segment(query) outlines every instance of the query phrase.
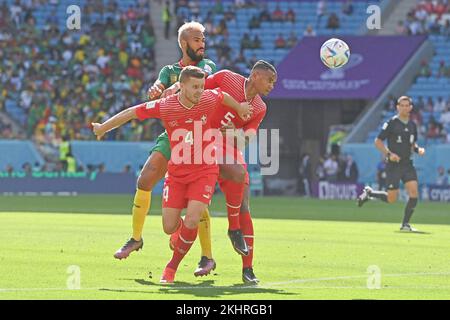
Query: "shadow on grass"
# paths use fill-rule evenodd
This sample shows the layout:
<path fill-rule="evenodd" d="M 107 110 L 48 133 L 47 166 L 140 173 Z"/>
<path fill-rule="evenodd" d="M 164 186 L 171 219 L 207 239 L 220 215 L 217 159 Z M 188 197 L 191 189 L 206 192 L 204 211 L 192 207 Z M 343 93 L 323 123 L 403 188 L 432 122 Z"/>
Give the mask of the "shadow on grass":
<path fill-rule="evenodd" d="M 101 291 L 105 291 L 129 293 L 134 293 L 153 294 L 157 293 L 162 294 L 181 294 L 204 298 L 225 298 L 232 295 L 251 294 L 272 294 L 286 296 L 299 295 L 292 293 L 277 289 L 261 287 L 257 285 L 250 285 L 238 283 L 228 286 L 214 286 L 215 280 L 207 280 L 198 284 L 188 283 L 190 282 L 177 281 L 172 284 L 161 284 L 156 281 L 150 281 L 143 279 L 122 279 L 125 280 L 132 280 L 136 283 L 142 285 L 144 290 L 118 289 L 100 289 Z M 146 287 L 157 290 L 145 291 L 145 287 Z M 255 295 L 255 299 L 260 298 Z"/>

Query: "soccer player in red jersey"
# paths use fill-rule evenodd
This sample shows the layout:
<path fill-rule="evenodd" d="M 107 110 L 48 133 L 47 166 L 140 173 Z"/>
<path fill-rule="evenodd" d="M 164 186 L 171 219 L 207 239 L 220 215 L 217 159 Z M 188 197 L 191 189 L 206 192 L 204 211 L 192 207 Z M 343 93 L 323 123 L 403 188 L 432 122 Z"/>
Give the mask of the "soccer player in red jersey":
<path fill-rule="evenodd" d="M 227 70 L 222 70 L 207 78 L 205 88 L 209 89 L 218 88 L 227 93 L 239 102 L 248 102 L 252 107 L 252 115 L 245 120 L 237 115 L 235 111 L 227 107 L 217 109 L 211 121 L 212 128 L 225 128 L 229 127 L 243 130 L 247 143 L 254 136 L 266 113 L 266 105 L 260 95 L 266 96 L 271 92 L 277 79 L 277 73 L 275 67 L 263 60 L 259 60 L 254 65 L 248 79 L 243 76 Z M 259 281 L 253 273 L 253 257 L 254 233 L 249 204 L 249 177 L 246 164 L 241 152 L 235 142 L 230 149 L 230 142 L 223 142 L 223 155 L 231 155 L 235 160 L 233 164 L 219 163 L 220 173 L 219 184 L 226 198 L 229 226 L 230 230 L 236 229 L 241 230 L 248 248 L 248 255 L 242 255 L 243 266 L 242 277 L 245 283 L 258 283 Z M 234 240 L 229 231 L 230 239 Z"/>
<path fill-rule="evenodd" d="M 198 225 L 202 213 L 210 203 L 219 172 L 215 154 L 215 141 L 221 138 L 219 130 L 211 131 L 210 119 L 215 110 L 226 106 L 236 111 L 239 116 L 244 119 L 250 114 L 250 105 L 246 102 L 239 103 L 229 95 L 219 90 L 204 90 L 205 80 L 204 72 L 198 67 L 188 66 L 183 69 L 180 75 L 180 93 L 163 99 L 144 103 L 124 110 L 102 124 L 93 123 L 93 130 L 99 139 L 107 132 L 133 119 L 160 118 L 168 132 L 172 151 L 172 155 L 168 165 L 168 176 L 164 184 L 163 197 L 163 229 L 168 234 L 179 232 L 172 258 L 165 268 L 161 279 L 161 283 L 172 283 L 179 264 L 190 248 L 197 237 Z M 187 207 L 185 219 L 181 219 L 181 211 Z M 209 131 L 210 137 L 205 136 Z"/>
<path fill-rule="evenodd" d="M 253 271 L 253 250 L 254 234 L 249 205 L 249 177 L 241 151 L 237 147 L 237 143 L 229 143 L 229 136 L 222 144 L 223 149 L 222 154 L 226 157 L 234 159 L 233 164 L 225 163 L 224 159 L 219 159 L 219 184 L 225 196 L 229 223 L 229 229 L 228 234 L 235 250 L 242 255 L 243 267 L 242 278 L 245 283 L 255 284 L 259 282 Z M 238 117 L 236 113 L 227 107 L 217 109 L 212 118 L 212 128 L 232 128 L 243 129 L 247 142 L 254 136 L 266 113 L 266 105 L 261 97 L 269 94 L 273 88 L 277 78 L 276 68 L 264 60 L 260 60 L 255 63 L 248 79 L 243 76 L 227 70 L 222 70 L 207 78 L 205 88 L 220 88 L 223 92 L 227 92 L 238 101 L 251 103 L 252 109 L 252 116 L 245 119 Z M 179 90 L 179 82 L 164 91 L 168 95 L 173 94 Z"/>

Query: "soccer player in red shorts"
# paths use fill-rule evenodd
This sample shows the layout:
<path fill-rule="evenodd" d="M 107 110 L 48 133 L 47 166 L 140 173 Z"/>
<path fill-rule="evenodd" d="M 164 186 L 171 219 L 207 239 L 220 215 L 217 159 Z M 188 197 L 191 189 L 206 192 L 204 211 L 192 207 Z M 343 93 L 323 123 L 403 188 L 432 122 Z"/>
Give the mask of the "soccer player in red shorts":
<path fill-rule="evenodd" d="M 211 89 L 218 88 L 227 93 L 239 102 L 248 102 L 252 107 L 252 115 L 244 120 L 237 115 L 235 111 L 227 107 L 217 109 L 211 121 L 212 128 L 230 128 L 243 129 L 245 137 L 248 137 L 246 144 L 255 135 L 266 113 L 266 105 L 260 96 L 269 94 L 273 88 L 277 78 L 276 68 L 267 62 L 260 60 L 253 65 L 249 79 L 228 70 L 222 70 L 208 77 L 204 88 Z M 246 164 L 241 152 L 233 142 L 230 148 L 229 137 L 227 137 L 228 142 L 222 144 L 224 148 L 223 154 L 226 161 L 226 155 L 230 155 L 234 160 L 234 164 L 221 163 L 219 158 L 219 167 L 220 171 L 219 184 L 226 198 L 229 226 L 229 235 L 235 248 L 234 240 L 239 238 L 233 238 L 230 230 L 238 230 L 242 233 L 248 248 L 248 255 L 242 255 L 243 267 L 242 278 L 245 283 L 258 283 L 259 281 L 253 273 L 253 253 L 254 231 L 249 206 L 249 177 Z"/>
<path fill-rule="evenodd" d="M 210 120 L 215 110 L 226 106 L 235 110 L 244 120 L 250 113 L 250 105 L 246 102 L 239 103 L 229 95 L 219 90 L 204 90 L 205 80 L 204 72 L 198 67 L 188 66 L 180 73 L 180 93 L 166 98 L 141 104 L 124 110 L 102 124 L 93 123 L 93 130 L 99 139 L 107 132 L 133 119 L 161 118 L 168 133 L 172 151 L 171 159 L 168 164 L 168 176 L 165 182 L 163 192 L 163 229 L 168 234 L 179 232 L 172 258 L 165 268 L 161 279 L 161 283 L 173 283 L 178 265 L 189 250 L 197 236 L 198 226 L 201 214 L 209 205 L 219 173 L 215 152 L 215 141 L 222 139 L 219 131 L 211 129 Z M 187 207 L 185 219 L 181 219 L 181 211 Z"/>

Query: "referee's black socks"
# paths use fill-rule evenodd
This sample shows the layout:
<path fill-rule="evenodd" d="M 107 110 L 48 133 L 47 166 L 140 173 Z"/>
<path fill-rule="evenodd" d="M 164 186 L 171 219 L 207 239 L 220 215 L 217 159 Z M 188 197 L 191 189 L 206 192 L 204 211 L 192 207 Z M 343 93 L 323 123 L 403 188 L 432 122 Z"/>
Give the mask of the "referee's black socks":
<path fill-rule="evenodd" d="M 387 200 L 387 192 L 383 191 L 371 191 L 370 193 L 370 197 L 373 197 L 385 202 L 389 202 Z"/>
<path fill-rule="evenodd" d="M 418 199 L 416 198 L 409 198 L 409 199 L 406 205 L 404 213 L 403 225 L 408 224 L 412 215 L 417 204 Z"/>

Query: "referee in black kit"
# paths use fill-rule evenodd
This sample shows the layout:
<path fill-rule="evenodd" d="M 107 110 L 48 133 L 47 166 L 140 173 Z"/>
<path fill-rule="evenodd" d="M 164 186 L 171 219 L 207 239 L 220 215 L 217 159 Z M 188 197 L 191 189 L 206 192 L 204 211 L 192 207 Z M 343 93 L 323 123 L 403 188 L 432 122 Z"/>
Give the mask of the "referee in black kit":
<path fill-rule="evenodd" d="M 413 151 L 422 156 L 425 154 L 425 149 L 417 146 L 417 125 L 412 121 L 410 121 L 410 113 L 413 107 L 412 100 L 409 96 L 402 96 L 397 101 L 397 115 L 393 117 L 383 125 L 382 130 L 375 140 L 375 145 L 379 151 L 383 153 L 387 162 L 386 169 L 387 179 L 386 177 L 387 192 L 383 191 L 376 191 L 367 186 L 358 198 L 358 206 L 360 207 L 369 200 L 376 198 L 388 203 L 393 203 L 397 200 L 399 189 L 399 183 L 402 179 L 409 197 L 408 201 L 405 208 L 403 221 L 400 230 L 402 231 L 417 232 L 418 230 L 411 227 L 409 224 L 410 219 L 417 204 L 418 196 L 418 182 L 416 170 L 413 165 L 412 156 Z M 383 140 L 387 139 L 387 148 Z"/>

